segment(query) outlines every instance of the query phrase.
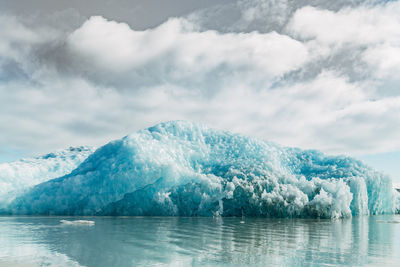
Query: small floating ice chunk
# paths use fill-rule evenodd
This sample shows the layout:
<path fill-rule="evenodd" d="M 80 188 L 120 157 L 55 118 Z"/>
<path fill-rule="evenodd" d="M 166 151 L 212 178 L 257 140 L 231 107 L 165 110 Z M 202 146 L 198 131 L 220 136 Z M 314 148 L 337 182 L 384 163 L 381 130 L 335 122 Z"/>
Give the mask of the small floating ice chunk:
<path fill-rule="evenodd" d="M 69 225 L 86 225 L 91 226 L 95 225 L 95 222 L 94 221 L 84 220 L 75 220 L 71 221 L 67 220 L 60 220 L 61 225 L 62 224 Z"/>

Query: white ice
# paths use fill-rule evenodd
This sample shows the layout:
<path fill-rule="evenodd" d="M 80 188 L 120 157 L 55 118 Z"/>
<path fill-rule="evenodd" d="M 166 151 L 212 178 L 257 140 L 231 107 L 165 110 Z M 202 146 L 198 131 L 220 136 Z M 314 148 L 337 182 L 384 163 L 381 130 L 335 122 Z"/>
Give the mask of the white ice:
<path fill-rule="evenodd" d="M 23 159 L 13 162 L 0 164 L 0 207 L 1 207 L 15 199 L 15 197 L 25 192 L 33 186 L 49 180 L 55 178 L 59 177 L 71 172 L 74 169 L 88 157 L 94 150 L 92 147 L 72 147 L 68 149 L 61 150 L 41 156 L 33 158 Z"/>

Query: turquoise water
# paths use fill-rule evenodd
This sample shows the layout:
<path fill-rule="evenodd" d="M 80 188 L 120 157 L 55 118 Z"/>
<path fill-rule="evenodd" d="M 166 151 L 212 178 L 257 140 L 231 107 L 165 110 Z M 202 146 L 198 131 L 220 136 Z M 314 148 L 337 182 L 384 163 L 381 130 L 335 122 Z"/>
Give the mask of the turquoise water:
<path fill-rule="evenodd" d="M 91 266 L 95 267 L 124 266 L 211 266 L 219 265 L 228 266 L 250 265 L 255 266 L 374 266 L 400 266 L 400 215 L 356 217 L 350 219 L 334 220 L 285 219 L 227 218 L 144 217 L 7 217 L 0 217 L 0 266 Z M 95 221 L 94 225 L 74 225 L 62 224 L 59 220 L 76 220 L 81 219 Z"/>

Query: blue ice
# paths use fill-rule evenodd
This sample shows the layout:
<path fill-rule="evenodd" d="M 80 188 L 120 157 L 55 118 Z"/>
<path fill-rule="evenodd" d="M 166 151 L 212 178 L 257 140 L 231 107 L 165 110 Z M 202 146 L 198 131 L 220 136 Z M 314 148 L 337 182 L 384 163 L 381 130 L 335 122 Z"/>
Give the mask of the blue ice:
<path fill-rule="evenodd" d="M 273 217 L 307 217 L 338 218 L 359 215 L 394 213 L 399 207 L 399 194 L 393 189 L 390 177 L 378 172 L 359 161 L 345 156 L 329 156 L 317 151 L 285 147 L 272 143 L 205 127 L 205 126 L 183 121 L 162 123 L 111 142 L 98 149 L 76 168 L 66 175 L 40 183 L 15 199 L 8 205 L 6 212 L 14 214 L 95 215 L 155 215 L 178 216 L 250 216 Z"/>

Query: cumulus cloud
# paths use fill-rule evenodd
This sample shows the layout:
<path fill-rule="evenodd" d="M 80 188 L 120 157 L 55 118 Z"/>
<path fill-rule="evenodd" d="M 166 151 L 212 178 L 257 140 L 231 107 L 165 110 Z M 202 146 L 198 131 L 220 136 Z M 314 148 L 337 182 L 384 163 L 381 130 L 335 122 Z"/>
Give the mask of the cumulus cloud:
<path fill-rule="evenodd" d="M 366 50 L 363 55 L 363 60 L 369 65 L 375 66 L 375 71 L 374 76 L 381 79 L 386 79 L 390 78 L 391 79 L 400 80 L 398 74 L 400 71 L 400 42 L 392 45 L 388 44 L 384 44 L 373 47 Z"/>
<path fill-rule="evenodd" d="M 335 12 L 314 7 L 304 7 L 296 11 L 291 20 L 288 26 L 289 31 L 297 38 L 312 43 L 316 46 L 324 48 L 327 56 L 331 56 L 340 49 L 357 50 L 362 52 L 360 56 L 357 60 L 367 64 L 370 69 L 372 74 L 378 78 L 388 78 L 388 76 L 394 77 L 400 67 L 398 57 L 400 50 L 400 18 L 398 15 L 400 11 L 400 2 L 395 2 L 372 6 L 363 6 L 355 8 L 345 8 Z"/>
<path fill-rule="evenodd" d="M 69 36 L 67 43 L 70 52 L 77 58 L 83 59 L 84 65 L 80 65 L 77 70 L 81 72 L 85 71 L 93 80 L 115 85 L 123 81 L 127 82 L 130 86 L 139 82 L 138 86 L 144 84 L 176 83 L 188 85 L 195 84 L 199 87 L 205 88 L 211 85 L 209 78 L 216 77 L 221 82 L 232 80 L 232 74 L 243 79 L 268 81 L 274 77 L 282 75 L 301 66 L 308 59 L 308 51 L 302 43 L 287 36 L 275 33 L 261 34 L 257 32 L 236 34 L 221 34 L 215 31 L 197 31 L 194 25 L 182 19 L 171 19 L 156 28 L 145 31 L 134 31 L 126 24 L 107 20 L 102 17 L 97 16 L 91 18 Z"/>
<path fill-rule="evenodd" d="M 7 127 L 0 132 L 0 147 L 42 152 L 71 145 L 100 145 L 109 140 L 165 120 L 185 119 L 293 146 L 321 149 L 328 152 L 352 154 L 382 152 L 400 149 L 400 142 L 397 137 L 400 133 L 400 101 L 399 80 L 396 75 L 400 69 L 400 35 L 399 2 L 366 4 L 359 1 L 283 1 L 277 6 L 273 0 L 248 0 L 216 7 L 205 20 L 200 15 L 206 11 L 198 11 L 186 17 L 171 18 L 156 27 L 145 30 L 136 30 L 124 22 L 111 20 L 100 16 L 92 16 L 76 28 L 29 25 L 13 15 L 0 15 L 0 124 Z M 237 10 L 236 14 L 221 21 L 227 10 Z"/>
<path fill-rule="evenodd" d="M 338 46 L 346 44 L 352 46 L 378 44 L 386 42 L 399 42 L 399 35 L 398 28 L 400 25 L 400 20 L 397 15 L 400 10 L 400 4 L 396 2 L 394 3 L 389 3 L 383 6 L 366 7 L 362 6 L 357 8 L 346 8 L 335 12 L 328 10 L 324 10 L 314 7 L 308 6 L 297 10 L 291 20 L 289 27 L 293 30 L 295 34 L 303 39 L 315 39 L 319 42 L 328 45 Z"/>

